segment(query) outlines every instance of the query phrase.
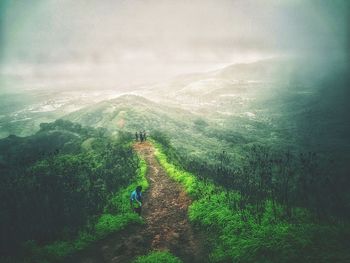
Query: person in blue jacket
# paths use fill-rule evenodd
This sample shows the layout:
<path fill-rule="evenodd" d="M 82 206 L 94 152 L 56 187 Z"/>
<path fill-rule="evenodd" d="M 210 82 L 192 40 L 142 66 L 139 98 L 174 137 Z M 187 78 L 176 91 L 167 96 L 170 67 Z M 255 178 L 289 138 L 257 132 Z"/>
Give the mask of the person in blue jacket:
<path fill-rule="evenodd" d="M 130 203 L 131 207 L 132 208 L 134 212 L 138 213 L 139 216 L 141 216 L 142 200 L 142 195 L 141 190 L 142 192 L 142 186 L 137 186 L 135 190 L 131 193 L 130 199 Z"/>

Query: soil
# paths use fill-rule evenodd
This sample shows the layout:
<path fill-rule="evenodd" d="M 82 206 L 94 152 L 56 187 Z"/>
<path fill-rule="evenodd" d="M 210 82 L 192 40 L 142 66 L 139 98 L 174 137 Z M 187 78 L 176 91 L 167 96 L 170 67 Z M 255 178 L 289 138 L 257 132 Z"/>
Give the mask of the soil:
<path fill-rule="evenodd" d="M 72 262 L 89 263 L 103 263 L 130 262 L 138 256 L 147 254 L 151 251 L 158 250 L 167 250 L 185 262 L 208 262 L 208 251 L 206 244 L 205 234 L 197 229 L 195 230 L 189 221 L 187 214 L 188 206 L 192 203 L 190 199 L 179 184 L 171 180 L 164 170 L 159 164 L 154 155 L 154 147 L 148 142 L 134 143 L 134 150 L 140 154 L 145 160 L 148 166 L 147 178 L 149 182 L 150 186 L 147 192 L 143 194 L 143 206 L 141 215 L 145 221 L 145 225 L 131 225 L 119 232 L 111 235 L 105 239 L 97 242 L 88 249 L 75 256 Z"/>

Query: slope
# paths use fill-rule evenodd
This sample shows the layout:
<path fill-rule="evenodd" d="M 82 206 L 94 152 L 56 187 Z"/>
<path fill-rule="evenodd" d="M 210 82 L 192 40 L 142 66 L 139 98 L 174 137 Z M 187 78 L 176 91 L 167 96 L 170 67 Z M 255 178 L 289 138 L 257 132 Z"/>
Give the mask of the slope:
<path fill-rule="evenodd" d="M 149 191 L 144 195 L 143 217 L 146 223 L 144 226 L 132 226 L 123 231 L 95 244 L 92 248 L 73 258 L 72 262 L 90 263 L 97 262 L 128 262 L 137 256 L 145 254 L 151 250 L 168 250 L 172 253 L 180 258 L 185 262 L 206 262 L 206 251 L 204 248 L 204 239 L 202 234 L 194 230 L 188 221 L 187 210 L 191 202 L 190 198 L 188 197 L 178 183 L 171 180 L 160 166 L 154 156 L 154 149 L 152 145 L 148 143 L 136 143 L 133 148 L 146 160 L 149 168 L 147 177 L 148 176 L 150 187 Z"/>

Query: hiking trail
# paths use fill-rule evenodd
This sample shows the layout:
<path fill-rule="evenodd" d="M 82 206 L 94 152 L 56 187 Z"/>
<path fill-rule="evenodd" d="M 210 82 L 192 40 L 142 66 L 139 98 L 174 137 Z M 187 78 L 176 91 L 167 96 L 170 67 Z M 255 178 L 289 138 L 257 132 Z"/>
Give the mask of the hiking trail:
<path fill-rule="evenodd" d="M 145 221 L 145 225 L 132 225 L 95 243 L 90 247 L 78 255 L 74 262 L 85 263 L 105 263 L 130 262 L 138 256 L 145 255 L 154 250 L 167 250 L 185 262 L 208 262 L 208 252 L 205 246 L 205 238 L 203 233 L 192 228 L 187 215 L 188 206 L 191 204 L 191 200 L 178 183 L 171 180 L 164 170 L 159 164 L 154 155 L 154 147 L 148 142 L 134 144 L 134 150 L 144 158 L 148 166 L 147 179 L 149 182 L 149 189 L 143 193 L 143 201 L 142 216 Z"/>

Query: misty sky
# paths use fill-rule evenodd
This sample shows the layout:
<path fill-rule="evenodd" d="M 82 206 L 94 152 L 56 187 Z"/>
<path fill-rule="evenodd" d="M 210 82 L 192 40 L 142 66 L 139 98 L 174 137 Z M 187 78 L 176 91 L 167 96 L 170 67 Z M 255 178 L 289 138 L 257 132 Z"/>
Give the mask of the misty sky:
<path fill-rule="evenodd" d="M 1 0 L 1 61 L 3 75 L 19 74 L 40 76 L 43 80 L 48 76 L 54 75 L 82 85 L 86 84 L 83 80 L 91 82 L 95 81 L 104 85 L 127 85 L 158 81 L 183 73 L 210 70 L 233 63 L 254 61 L 265 58 L 283 56 L 322 56 L 343 57 L 347 56 L 349 13 L 349 5 L 346 0 L 335 1 L 269 0 L 262 1 L 206 0 L 191 1 L 173 0 L 43 0 Z"/>

